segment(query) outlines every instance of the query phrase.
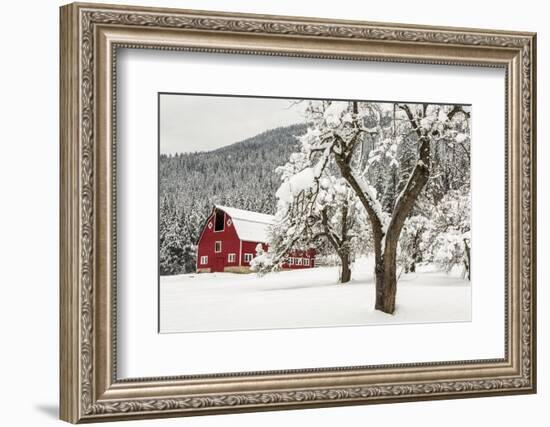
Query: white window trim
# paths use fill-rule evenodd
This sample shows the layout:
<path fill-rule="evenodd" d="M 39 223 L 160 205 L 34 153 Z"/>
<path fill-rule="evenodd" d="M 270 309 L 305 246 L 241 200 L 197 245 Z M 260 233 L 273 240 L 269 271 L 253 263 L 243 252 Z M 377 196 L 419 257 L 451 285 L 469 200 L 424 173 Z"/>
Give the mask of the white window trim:
<path fill-rule="evenodd" d="M 236 254 L 234 253 L 229 253 L 228 256 L 228 262 L 232 263 L 236 262 Z"/>
<path fill-rule="evenodd" d="M 308 258 L 304 259 L 304 264 L 305 266 L 309 266 L 310 264 L 310 262 Z"/>
<path fill-rule="evenodd" d="M 200 264 L 203 265 L 209 264 L 208 263 L 208 256 L 201 256 L 200 259 Z"/>
<path fill-rule="evenodd" d="M 291 257 L 289 259 L 289 265 L 294 265 L 294 259 L 295 258 Z"/>
<path fill-rule="evenodd" d="M 244 256 L 244 261 L 249 263 L 251 262 L 253 258 L 253 254 L 251 253 L 245 253 Z"/>
<path fill-rule="evenodd" d="M 300 265 L 301 267 L 302 263 L 302 258 L 298 258 L 297 261 L 297 265 Z"/>
<path fill-rule="evenodd" d="M 221 253 L 222 251 L 222 241 L 215 241 L 215 253 Z M 217 250 L 217 246 L 219 242 L 219 250 Z"/>

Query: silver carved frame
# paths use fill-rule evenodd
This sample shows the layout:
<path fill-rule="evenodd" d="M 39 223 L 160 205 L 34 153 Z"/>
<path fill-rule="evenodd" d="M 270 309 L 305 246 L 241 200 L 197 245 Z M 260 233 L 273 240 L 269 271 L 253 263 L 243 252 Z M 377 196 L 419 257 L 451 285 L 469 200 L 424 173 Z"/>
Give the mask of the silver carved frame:
<path fill-rule="evenodd" d="M 536 34 L 530 33 L 329 20 L 76 3 L 61 7 L 60 118 L 61 159 L 60 244 L 60 418 L 73 423 L 128 419 L 376 403 L 536 392 L 536 182 L 535 157 Z M 304 57 L 492 67 L 506 69 L 506 190 L 506 260 L 505 355 L 503 359 L 331 368 L 119 380 L 116 375 L 116 79 L 115 69 L 117 47 Z"/>

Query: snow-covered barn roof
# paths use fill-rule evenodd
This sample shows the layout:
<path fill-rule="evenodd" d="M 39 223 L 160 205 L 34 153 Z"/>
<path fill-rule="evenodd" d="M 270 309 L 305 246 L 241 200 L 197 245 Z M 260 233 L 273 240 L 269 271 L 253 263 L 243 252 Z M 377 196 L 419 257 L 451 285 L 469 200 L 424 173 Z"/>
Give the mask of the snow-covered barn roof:
<path fill-rule="evenodd" d="M 226 212 L 232 219 L 236 231 L 240 240 L 246 241 L 267 243 L 268 239 L 268 230 L 270 225 L 273 224 L 274 216 L 225 206 L 216 205 L 215 208 Z"/>

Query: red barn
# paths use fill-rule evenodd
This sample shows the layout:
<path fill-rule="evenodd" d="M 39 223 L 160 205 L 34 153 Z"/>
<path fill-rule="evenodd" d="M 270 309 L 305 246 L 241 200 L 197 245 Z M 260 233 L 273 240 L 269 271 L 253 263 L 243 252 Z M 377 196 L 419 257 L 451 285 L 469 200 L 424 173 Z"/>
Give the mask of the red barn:
<path fill-rule="evenodd" d="M 214 206 L 212 212 L 208 218 L 200 235 L 197 245 L 197 272 L 250 272 L 250 262 L 256 255 L 256 246 L 261 243 L 264 250 L 268 250 L 268 229 L 275 218 L 271 215 L 222 206 Z M 288 269 L 294 269 L 313 268 L 315 263 L 315 250 L 309 250 L 290 253 L 281 267 Z"/>

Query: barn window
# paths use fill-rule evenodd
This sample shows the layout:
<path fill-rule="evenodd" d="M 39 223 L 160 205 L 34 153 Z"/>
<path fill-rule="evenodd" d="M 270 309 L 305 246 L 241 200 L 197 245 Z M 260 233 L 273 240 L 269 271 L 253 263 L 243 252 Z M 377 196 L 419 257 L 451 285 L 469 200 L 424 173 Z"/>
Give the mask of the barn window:
<path fill-rule="evenodd" d="M 216 241 L 215 244 L 215 252 L 217 253 L 221 252 L 222 248 L 222 242 L 220 241 Z"/>
<path fill-rule="evenodd" d="M 224 229 L 224 212 L 219 210 L 216 210 L 215 221 L 214 231 L 223 231 Z"/>
<path fill-rule="evenodd" d="M 297 261 L 297 265 L 302 265 L 302 258 L 298 258 Z"/>
<path fill-rule="evenodd" d="M 305 258 L 307 259 L 304 259 L 304 264 L 305 266 L 309 266 L 310 262 L 309 259 Z"/>
<path fill-rule="evenodd" d="M 289 260 L 289 264 L 292 265 L 294 264 L 294 258 L 291 257 Z"/>
<path fill-rule="evenodd" d="M 200 264 L 203 265 L 209 264 L 208 263 L 208 256 L 201 256 L 200 260 Z"/>
<path fill-rule="evenodd" d="M 250 262 L 252 260 L 253 256 L 251 253 L 245 253 L 244 256 L 244 261 L 246 262 Z"/>
<path fill-rule="evenodd" d="M 228 256 L 228 262 L 232 263 L 236 261 L 236 254 L 234 253 L 229 253 Z"/>

